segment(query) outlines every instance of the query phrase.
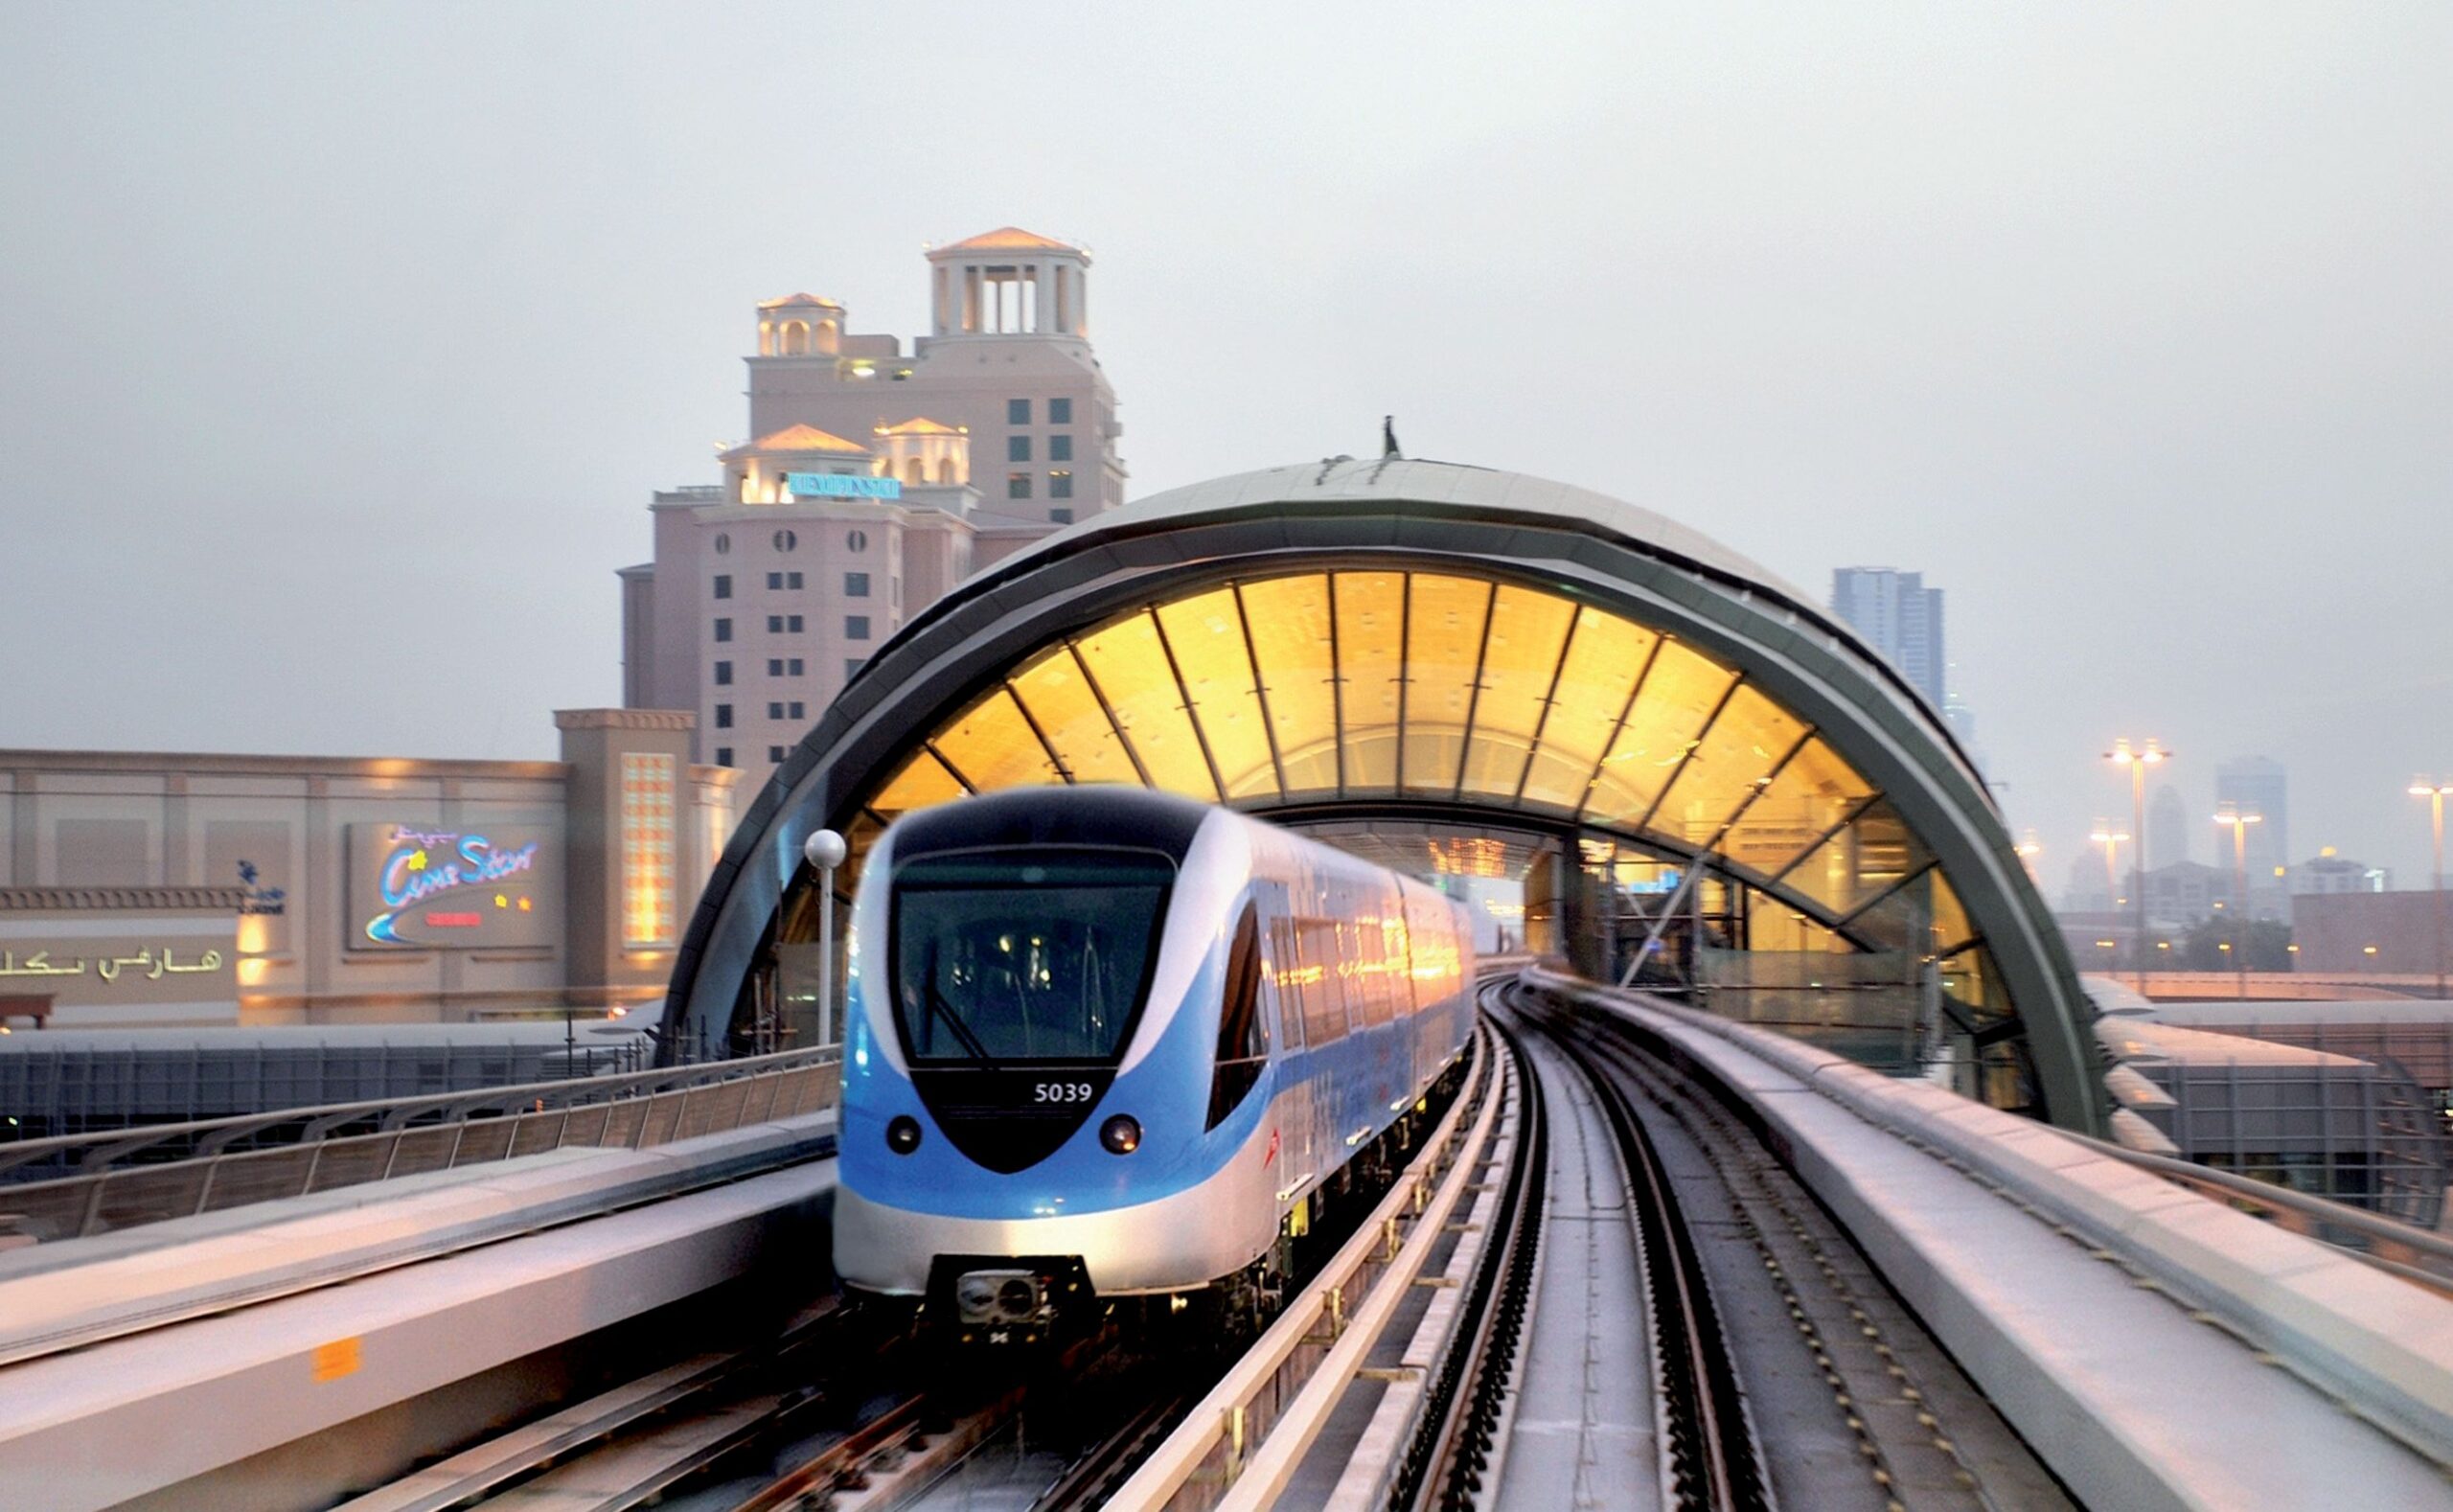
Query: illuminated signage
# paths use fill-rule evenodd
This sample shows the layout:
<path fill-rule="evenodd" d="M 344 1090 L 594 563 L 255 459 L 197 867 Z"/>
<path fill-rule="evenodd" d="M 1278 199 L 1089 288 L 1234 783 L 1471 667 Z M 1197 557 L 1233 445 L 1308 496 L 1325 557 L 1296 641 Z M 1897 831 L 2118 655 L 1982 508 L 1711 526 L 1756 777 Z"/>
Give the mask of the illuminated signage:
<path fill-rule="evenodd" d="M 897 478 L 832 473 L 791 472 L 786 475 L 786 489 L 796 497 L 844 497 L 898 500 L 902 493 L 902 483 Z"/>
<path fill-rule="evenodd" d="M 546 833 L 531 828 L 476 830 L 393 824 L 356 824 L 350 827 L 351 855 L 349 947 L 361 950 L 379 948 L 458 949 L 555 944 L 548 905 L 558 895 L 560 882 L 545 876 Z"/>

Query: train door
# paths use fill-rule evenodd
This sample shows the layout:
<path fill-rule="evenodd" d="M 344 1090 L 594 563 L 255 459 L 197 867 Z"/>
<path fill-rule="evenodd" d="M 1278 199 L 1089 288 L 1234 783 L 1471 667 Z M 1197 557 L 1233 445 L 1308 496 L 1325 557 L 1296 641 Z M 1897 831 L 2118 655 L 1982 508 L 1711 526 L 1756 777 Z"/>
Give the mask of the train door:
<path fill-rule="evenodd" d="M 1272 1112 L 1272 1126 L 1281 1143 L 1276 1180 L 1280 1187 L 1292 1185 L 1295 1177 L 1313 1168 L 1315 1110 L 1312 1082 L 1306 1071 L 1307 1032 L 1294 982 L 1293 935 L 1289 891 L 1282 882 L 1255 878 L 1251 890 L 1261 924 L 1259 934 L 1262 954 L 1261 1007 L 1278 1055 L 1277 1101 Z"/>

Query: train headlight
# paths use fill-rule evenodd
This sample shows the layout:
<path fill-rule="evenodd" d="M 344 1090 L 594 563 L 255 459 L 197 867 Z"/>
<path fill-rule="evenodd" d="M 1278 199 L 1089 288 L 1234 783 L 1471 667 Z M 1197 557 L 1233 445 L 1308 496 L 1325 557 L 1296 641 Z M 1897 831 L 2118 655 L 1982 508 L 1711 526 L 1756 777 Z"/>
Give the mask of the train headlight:
<path fill-rule="evenodd" d="M 1116 1114 L 1109 1118 L 1102 1124 L 1099 1138 L 1104 1148 L 1118 1156 L 1129 1155 L 1137 1149 L 1142 1137 L 1142 1130 L 1136 1119 L 1127 1114 Z"/>
<path fill-rule="evenodd" d="M 922 1137 L 921 1126 L 916 1119 L 908 1115 L 898 1115 L 888 1123 L 885 1133 L 886 1143 L 893 1152 L 902 1155 L 909 1155 L 918 1148 Z"/>

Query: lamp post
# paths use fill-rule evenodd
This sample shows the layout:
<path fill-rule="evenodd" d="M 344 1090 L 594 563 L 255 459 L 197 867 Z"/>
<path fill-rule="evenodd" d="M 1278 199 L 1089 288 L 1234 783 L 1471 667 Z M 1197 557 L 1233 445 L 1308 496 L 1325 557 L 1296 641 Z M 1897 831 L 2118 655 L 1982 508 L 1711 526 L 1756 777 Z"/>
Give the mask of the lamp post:
<path fill-rule="evenodd" d="M 2136 986 L 2143 996 L 2145 988 L 2143 944 L 2146 931 L 2144 829 L 2144 784 L 2146 767 L 2169 760 L 2173 752 L 2161 746 L 2156 740 L 2148 739 L 2136 747 L 2127 737 L 2117 740 L 2113 750 L 2105 753 L 2107 760 L 2129 770 L 2133 795 L 2133 836 L 2142 837 L 2133 847 L 2135 927 L 2137 939 L 2141 942 L 2136 968 Z"/>
<path fill-rule="evenodd" d="M 2229 827 L 2233 835 L 2235 854 L 2235 893 L 2232 903 L 2232 953 L 2235 959 L 2237 997 L 2245 1000 L 2245 944 L 2242 933 L 2243 916 L 2246 911 L 2245 835 L 2247 826 L 2260 822 L 2263 816 L 2228 806 L 2214 817 L 2217 825 Z"/>
<path fill-rule="evenodd" d="M 2427 797 L 2431 803 L 2433 857 L 2432 911 L 2436 970 L 2436 993 L 2440 1000 L 2447 997 L 2447 961 L 2444 898 L 2444 803 L 2446 795 L 2453 792 L 2453 781 L 2421 778 L 2407 790 L 2412 795 Z"/>
<path fill-rule="evenodd" d="M 847 857 L 847 846 L 843 836 L 830 829 L 814 831 L 804 842 L 804 857 L 818 874 L 820 922 L 817 1019 L 817 1044 L 824 1045 L 837 1042 L 833 998 L 833 964 L 834 906 L 832 875 Z"/>
<path fill-rule="evenodd" d="M 2111 910 L 2117 911 L 2121 901 L 2119 891 L 2117 858 L 2118 845 L 2131 840 L 2131 834 L 2114 831 L 2106 820 L 2098 819 L 2089 836 L 2090 842 L 2103 847 L 2107 878 L 2108 895 Z M 2117 956 L 2107 961 L 2107 972 L 2117 970 Z M 2143 950 L 2143 932 L 2133 946 L 2133 950 Z"/>

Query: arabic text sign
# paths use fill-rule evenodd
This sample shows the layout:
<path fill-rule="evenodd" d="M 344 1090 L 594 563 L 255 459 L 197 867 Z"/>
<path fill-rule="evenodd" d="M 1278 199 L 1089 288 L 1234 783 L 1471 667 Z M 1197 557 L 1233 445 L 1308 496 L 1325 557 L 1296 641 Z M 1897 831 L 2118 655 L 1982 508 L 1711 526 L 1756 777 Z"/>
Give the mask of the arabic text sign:
<path fill-rule="evenodd" d="M 796 497 L 844 497 L 898 500 L 902 493 L 902 481 L 891 477 L 809 472 L 789 472 L 786 476 L 787 490 Z"/>
<path fill-rule="evenodd" d="M 64 1005 L 230 1001 L 236 997 L 236 949 L 229 927 L 215 934 L 159 931 L 147 935 L 140 922 L 129 921 L 133 932 L 124 935 L 47 935 L 38 923 L 29 932 L 0 939 L 0 996 L 50 996 Z"/>
<path fill-rule="evenodd" d="M 543 828 L 360 823 L 349 826 L 349 949 L 469 949 L 551 946 L 559 939 L 562 881 L 554 865 L 558 844 Z"/>

